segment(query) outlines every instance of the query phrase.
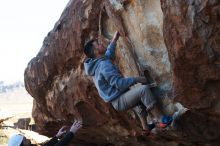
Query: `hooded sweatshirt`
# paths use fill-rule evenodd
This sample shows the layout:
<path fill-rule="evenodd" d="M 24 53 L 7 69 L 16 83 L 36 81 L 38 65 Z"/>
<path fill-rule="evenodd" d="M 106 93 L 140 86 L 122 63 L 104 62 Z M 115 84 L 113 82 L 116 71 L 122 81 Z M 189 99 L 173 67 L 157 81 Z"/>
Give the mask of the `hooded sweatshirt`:
<path fill-rule="evenodd" d="M 133 77 L 124 78 L 120 73 L 117 67 L 113 64 L 111 59 L 114 57 L 115 52 L 116 44 L 111 43 L 108 47 L 104 57 L 98 58 L 88 58 L 84 63 L 85 70 L 86 74 L 92 76 L 94 82 L 99 94 L 105 102 L 109 102 L 115 99 L 128 90 L 130 86 L 134 85 L 136 83 L 136 79 Z"/>

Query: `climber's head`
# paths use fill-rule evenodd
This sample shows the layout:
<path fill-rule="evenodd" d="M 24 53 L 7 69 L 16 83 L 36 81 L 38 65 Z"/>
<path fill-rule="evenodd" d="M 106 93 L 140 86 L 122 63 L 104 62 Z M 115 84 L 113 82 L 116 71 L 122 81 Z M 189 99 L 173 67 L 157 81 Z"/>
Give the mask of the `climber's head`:
<path fill-rule="evenodd" d="M 84 48 L 84 53 L 85 53 L 87 57 L 92 58 L 97 58 L 103 56 L 105 53 L 106 49 L 102 44 L 97 41 L 99 40 L 89 40 L 91 41 L 87 42 Z"/>

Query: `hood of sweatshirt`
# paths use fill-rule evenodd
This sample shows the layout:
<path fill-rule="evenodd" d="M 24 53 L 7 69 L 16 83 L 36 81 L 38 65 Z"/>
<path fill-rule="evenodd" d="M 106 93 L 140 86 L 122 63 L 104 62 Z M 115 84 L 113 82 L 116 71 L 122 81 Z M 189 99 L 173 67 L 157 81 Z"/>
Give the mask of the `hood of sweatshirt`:
<path fill-rule="evenodd" d="M 95 72 L 97 68 L 98 67 L 100 62 L 106 58 L 103 57 L 101 58 L 95 58 L 95 59 L 93 58 L 89 58 L 85 60 L 84 65 L 85 71 L 87 75 L 94 76 L 95 74 Z"/>

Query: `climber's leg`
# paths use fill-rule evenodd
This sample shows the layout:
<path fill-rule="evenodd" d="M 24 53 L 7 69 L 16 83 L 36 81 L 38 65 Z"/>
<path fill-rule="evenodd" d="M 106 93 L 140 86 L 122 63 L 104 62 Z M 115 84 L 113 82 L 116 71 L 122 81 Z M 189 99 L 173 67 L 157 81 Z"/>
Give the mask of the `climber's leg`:
<path fill-rule="evenodd" d="M 138 115 L 139 118 L 143 129 L 147 129 L 148 128 L 147 125 L 147 119 L 146 121 L 147 115 L 148 115 L 144 106 L 142 104 L 141 106 L 141 102 L 140 104 L 132 108 L 134 112 Z"/>
<path fill-rule="evenodd" d="M 126 92 L 119 97 L 114 100 L 111 102 L 113 106 L 116 110 L 121 111 L 127 110 L 133 108 L 133 109 L 139 117 L 142 125 L 143 129 L 146 129 L 147 124 L 146 117 L 147 116 L 146 109 L 150 109 L 155 103 L 156 102 L 152 95 L 151 97 L 151 92 L 150 94 L 145 91 L 148 87 L 149 86 L 143 85 L 136 87 Z M 142 106 L 142 108 L 139 103 L 141 102 L 145 107 Z"/>
<path fill-rule="evenodd" d="M 130 109 L 138 105 L 139 105 L 140 101 L 145 106 L 147 110 L 151 109 L 156 102 L 156 101 L 152 95 L 147 85 L 140 85 L 140 86 L 133 88 L 129 90 L 123 94 L 119 97 L 115 99 L 111 102 L 113 106 L 116 110 L 121 111 L 125 110 Z"/>
<path fill-rule="evenodd" d="M 155 104 L 151 109 L 150 108 L 148 112 L 150 112 L 153 116 L 155 118 L 157 119 L 153 119 L 157 121 L 157 122 L 161 122 L 160 121 L 163 115 L 160 109 L 159 109 L 157 104 Z"/>
<path fill-rule="evenodd" d="M 151 109 L 156 102 L 156 101 L 152 95 L 150 91 L 148 86 L 146 85 L 140 85 L 140 86 L 133 88 L 129 90 L 123 94 L 119 97 L 115 99 L 111 102 L 114 108 L 119 111 L 123 111 L 129 109 L 130 109 L 138 105 L 139 102 L 142 102 L 144 106 L 145 106 L 147 110 Z"/>

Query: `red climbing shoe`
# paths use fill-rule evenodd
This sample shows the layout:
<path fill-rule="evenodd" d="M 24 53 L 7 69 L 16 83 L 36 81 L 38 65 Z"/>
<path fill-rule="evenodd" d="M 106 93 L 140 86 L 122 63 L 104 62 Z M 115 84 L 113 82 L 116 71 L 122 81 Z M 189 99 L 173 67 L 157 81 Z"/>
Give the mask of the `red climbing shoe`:
<path fill-rule="evenodd" d="M 163 116 L 161 120 L 161 121 L 162 122 L 157 125 L 161 128 L 165 128 L 170 125 L 171 125 L 171 124 L 173 120 L 172 116 Z"/>

